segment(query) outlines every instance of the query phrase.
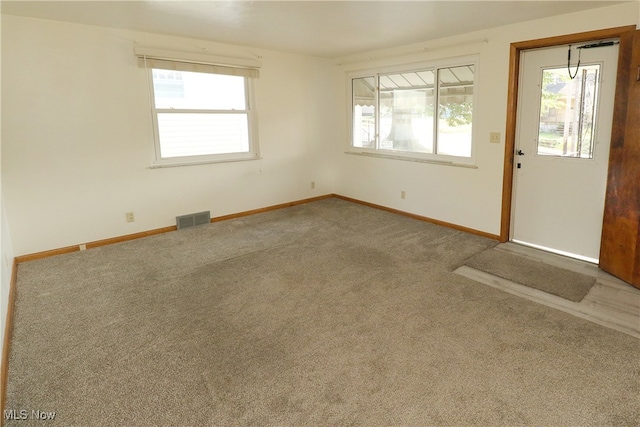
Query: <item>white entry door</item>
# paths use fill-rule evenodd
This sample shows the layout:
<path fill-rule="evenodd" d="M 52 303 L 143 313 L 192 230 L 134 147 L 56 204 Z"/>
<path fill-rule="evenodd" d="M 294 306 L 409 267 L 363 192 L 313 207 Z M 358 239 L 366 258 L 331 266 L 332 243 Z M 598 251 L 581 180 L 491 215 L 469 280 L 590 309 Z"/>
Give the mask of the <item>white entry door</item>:
<path fill-rule="evenodd" d="M 589 48 L 577 48 L 598 43 L 582 43 L 572 46 L 570 67 L 568 65 L 568 46 L 529 50 L 522 53 L 520 65 L 514 182 L 511 241 L 597 263 L 599 255 L 607 174 L 618 55 L 618 44 Z M 580 67 L 576 66 L 580 56 Z"/>

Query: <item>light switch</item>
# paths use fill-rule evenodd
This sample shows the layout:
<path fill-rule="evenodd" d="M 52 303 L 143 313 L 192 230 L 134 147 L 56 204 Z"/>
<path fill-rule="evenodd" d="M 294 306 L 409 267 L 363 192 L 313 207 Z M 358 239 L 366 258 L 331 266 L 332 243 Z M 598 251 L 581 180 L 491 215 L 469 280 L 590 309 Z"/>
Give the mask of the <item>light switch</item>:
<path fill-rule="evenodd" d="M 499 132 L 491 132 L 490 135 L 490 143 L 495 143 L 499 144 L 500 143 L 501 135 Z"/>

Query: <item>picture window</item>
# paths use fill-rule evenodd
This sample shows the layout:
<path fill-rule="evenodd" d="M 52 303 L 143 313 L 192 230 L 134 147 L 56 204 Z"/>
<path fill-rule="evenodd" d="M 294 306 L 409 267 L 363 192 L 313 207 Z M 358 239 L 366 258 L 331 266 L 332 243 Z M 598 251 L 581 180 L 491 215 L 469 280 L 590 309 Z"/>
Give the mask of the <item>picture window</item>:
<path fill-rule="evenodd" d="M 442 65 L 389 72 L 373 72 L 362 75 L 349 76 L 352 102 L 350 151 L 431 160 L 451 160 L 467 162 L 471 159 L 473 150 L 473 125 L 474 91 L 477 65 L 474 61 L 453 65 Z"/>

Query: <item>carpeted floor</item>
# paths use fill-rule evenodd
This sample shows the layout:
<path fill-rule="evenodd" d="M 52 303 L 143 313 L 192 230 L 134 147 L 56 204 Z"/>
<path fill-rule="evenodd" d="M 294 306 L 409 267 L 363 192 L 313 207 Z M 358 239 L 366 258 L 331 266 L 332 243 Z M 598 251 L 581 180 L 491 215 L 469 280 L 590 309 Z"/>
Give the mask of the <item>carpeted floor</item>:
<path fill-rule="evenodd" d="M 640 422 L 640 340 L 488 287 L 452 273 L 469 258 L 495 245 L 494 241 L 336 199 L 327 200 L 19 265 L 6 410 L 55 411 L 57 425 L 107 426 L 304 425 L 444 425 L 637 426 Z M 47 421 L 8 421 L 7 426 L 46 425 Z"/>

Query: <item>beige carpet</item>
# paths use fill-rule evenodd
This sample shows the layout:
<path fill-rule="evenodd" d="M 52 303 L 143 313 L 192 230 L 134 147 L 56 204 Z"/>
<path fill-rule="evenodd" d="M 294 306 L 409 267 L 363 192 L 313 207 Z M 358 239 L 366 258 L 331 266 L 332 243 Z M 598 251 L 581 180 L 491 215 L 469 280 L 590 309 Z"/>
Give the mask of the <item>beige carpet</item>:
<path fill-rule="evenodd" d="M 300 206 L 24 264 L 19 266 L 13 340 L 10 356 L 7 409 L 56 411 L 56 425 L 101 426 L 232 426 L 236 425 L 497 426 L 637 426 L 640 421 L 639 340 L 452 274 L 467 259 L 495 245 L 493 241 L 335 199 Z M 50 423 L 34 420 L 7 422 L 7 426 L 46 425 Z"/>
<path fill-rule="evenodd" d="M 492 248 L 475 255 L 465 262 L 466 266 L 533 288 L 579 303 L 589 292 L 596 280 L 596 278 L 550 265 L 521 256 L 509 253 L 498 249 Z"/>

